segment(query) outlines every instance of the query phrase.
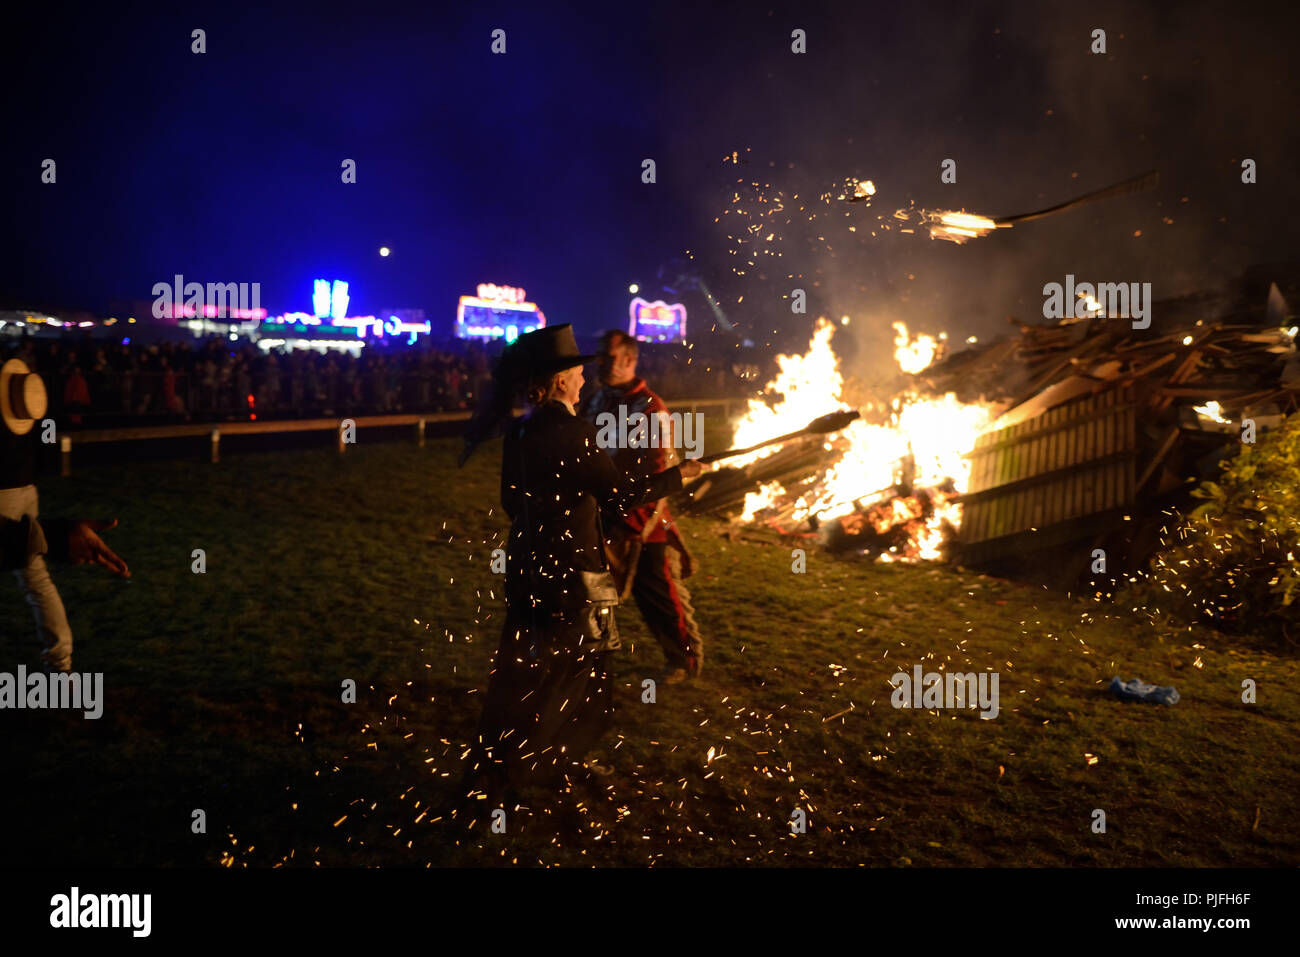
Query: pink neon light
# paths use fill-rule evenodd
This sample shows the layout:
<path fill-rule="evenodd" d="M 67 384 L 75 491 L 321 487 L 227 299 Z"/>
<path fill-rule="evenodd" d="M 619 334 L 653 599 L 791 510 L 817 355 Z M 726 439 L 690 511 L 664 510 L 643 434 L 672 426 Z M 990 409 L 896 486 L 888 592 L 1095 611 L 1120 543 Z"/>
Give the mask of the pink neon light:
<path fill-rule="evenodd" d="M 502 302 L 512 302 L 523 303 L 526 299 L 526 294 L 524 289 L 520 287 L 502 286 L 488 283 L 477 285 L 477 294 L 480 299 Z"/>
<path fill-rule="evenodd" d="M 245 320 L 260 320 L 267 317 L 267 311 L 263 308 L 252 309 L 226 308 L 224 318 L 233 318 Z M 164 317 L 176 319 L 185 318 L 200 318 L 200 312 L 193 306 L 171 306 L 164 309 Z M 220 318 L 217 306 L 204 306 L 202 312 L 202 316 L 208 318 Z"/>
<path fill-rule="evenodd" d="M 683 304 L 669 304 L 659 299 L 652 303 L 637 296 L 631 303 L 629 313 L 630 317 L 629 334 L 634 336 L 638 335 L 638 326 L 663 327 L 670 327 L 679 324 L 680 334 L 684 340 L 686 333 L 686 311 Z"/>

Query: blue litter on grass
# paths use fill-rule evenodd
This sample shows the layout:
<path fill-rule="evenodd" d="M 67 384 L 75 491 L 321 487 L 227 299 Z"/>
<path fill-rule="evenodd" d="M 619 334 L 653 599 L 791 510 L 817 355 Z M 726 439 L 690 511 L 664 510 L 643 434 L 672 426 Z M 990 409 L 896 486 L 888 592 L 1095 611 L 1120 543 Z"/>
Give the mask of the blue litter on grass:
<path fill-rule="evenodd" d="M 1177 690 L 1171 686 L 1155 686 L 1136 678 L 1127 682 L 1121 681 L 1120 677 L 1114 676 L 1109 686 L 1109 691 L 1121 699 L 1134 701 L 1153 702 L 1168 705 L 1174 705 L 1181 699 Z"/>

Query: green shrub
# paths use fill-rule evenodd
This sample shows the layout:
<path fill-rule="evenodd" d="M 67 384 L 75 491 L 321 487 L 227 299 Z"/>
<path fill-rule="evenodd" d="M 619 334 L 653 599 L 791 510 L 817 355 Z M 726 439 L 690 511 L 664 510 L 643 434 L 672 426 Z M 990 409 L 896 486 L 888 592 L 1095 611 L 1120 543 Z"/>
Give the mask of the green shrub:
<path fill-rule="evenodd" d="M 1148 609 L 1163 617 L 1213 625 L 1225 631 L 1252 633 L 1293 642 L 1300 632 L 1294 617 L 1300 588 L 1300 415 L 1292 415 L 1254 444 L 1244 444 L 1236 456 L 1220 463 L 1222 471 L 1218 481 L 1205 481 L 1191 494 L 1202 502 L 1166 537 L 1162 550 L 1153 558 L 1149 576 L 1134 590 Z"/>

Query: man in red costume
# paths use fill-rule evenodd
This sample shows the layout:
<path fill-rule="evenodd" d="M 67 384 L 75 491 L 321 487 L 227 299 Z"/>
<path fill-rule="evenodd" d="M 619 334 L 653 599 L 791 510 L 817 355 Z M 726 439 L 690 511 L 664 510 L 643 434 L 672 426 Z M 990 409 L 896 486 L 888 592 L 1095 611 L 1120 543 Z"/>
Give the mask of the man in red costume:
<path fill-rule="evenodd" d="M 664 498 L 618 516 L 605 515 L 604 524 L 610 567 L 625 598 L 630 591 L 649 629 L 663 649 L 668 664 L 662 679 L 670 684 L 697 677 L 703 664 L 703 644 L 683 579 L 693 572 L 693 561 L 670 514 Z M 602 444 L 622 472 L 646 477 L 674 465 L 677 458 L 667 406 L 636 373 L 639 349 L 636 340 L 618 329 L 604 333 L 598 357 L 601 385 L 582 406 L 581 415 L 600 429 L 613 420 L 620 436 L 642 435 L 641 441 Z M 659 417 L 658 430 L 637 429 L 635 424 L 638 416 Z M 644 441 L 647 432 L 660 438 L 657 443 Z"/>

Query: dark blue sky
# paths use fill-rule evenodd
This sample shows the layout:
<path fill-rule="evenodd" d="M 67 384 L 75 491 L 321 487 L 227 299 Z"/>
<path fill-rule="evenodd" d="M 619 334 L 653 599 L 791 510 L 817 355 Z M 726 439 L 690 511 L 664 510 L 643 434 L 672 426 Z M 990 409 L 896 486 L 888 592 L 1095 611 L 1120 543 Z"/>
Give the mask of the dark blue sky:
<path fill-rule="evenodd" d="M 856 4 L 648 4 L 268 5 L 242 12 L 220 4 L 157 13 L 100 5 L 75 15 L 30 8 L 6 28 L 3 180 L 12 216 L 0 258 L 0 306 L 107 308 L 111 300 L 150 299 L 152 285 L 180 273 L 197 282 L 262 282 L 262 304 L 275 311 L 308 308 L 313 277 L 349 279 L 357 311 L 416 306 L 450 326 L 456 298 L 484 280 L 524 286 L 553 321 L 573 321 L 585 333 L 625 321 L 628 282 L 649 283 L 660 264 L 689 250 L 730 314 L 756 332 L 802 328 L 783 302 L 794 272 L 829 314 L 854 313 L 868 337 L 897 317 L 931 331 L 980 332 L 1004 327 L 1007 313 L 1041 319 L 1042 285 L 1072 272 L 1089 280 L 1154 282 L 1157 297 L 1204 285 L 1254 262 L 1300 258 L 1296 226 L 1297 84 L 1289 77 L 1296 15 L 1245 4 L 1086 4 L 905 4 L 903 11 Z M 1155 167 L 1164 177 L 1160 191 L 1090 207 L 960 246 L 890 232 L 869 239 L 865 227 L 909 203 L 1005 216 L 1050 204 Z M 784 224 L 775 257 L 739 277 L 725 218 L 737 177 L 807 199 L 851 174 L 874 180 L 879 191 L 873 207 L 825 204 L 823 218 Z M 1108 56 L 1087 52 L 1092 28 L 1108 30 Z M 1258 160 L 1259 185 L 1240 184 L 1239 161 Z M 939 163 L 957 159 L 958 184 L 940 184 Z M 40 162 L 57 160 L 58 184 L 40 184 Z M 808 54 L 790 53 L 790 31 L 807 30 Z M 339 182 L 344 157 L 358 161 L 357 185 Z M 490 54 L 490 32 L 507 30 L 507 55 Z M 189 52 L 194 27 L 207 30 L 207 54 Z M 658 183 L 640 183 L 643 158 L 657 160 Z M 735 149 L 748 161 L 739 167 L 721 161 Z M 703 302 L 688 299 L 695 320 L 704 318 Z"/>

